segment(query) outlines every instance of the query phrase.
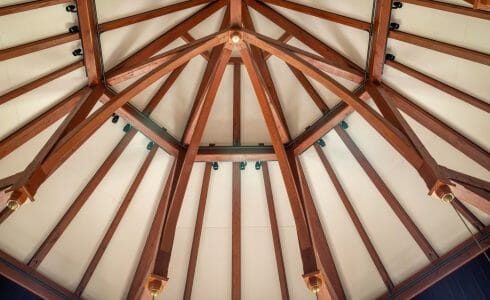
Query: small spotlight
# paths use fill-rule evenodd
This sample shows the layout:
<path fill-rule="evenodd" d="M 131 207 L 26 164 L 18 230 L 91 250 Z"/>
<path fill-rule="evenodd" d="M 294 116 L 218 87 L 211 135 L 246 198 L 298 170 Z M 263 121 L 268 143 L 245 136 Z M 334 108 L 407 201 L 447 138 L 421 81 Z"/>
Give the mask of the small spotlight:
<path fill-rule="evenodd" d="M 240 43 L 241 39 L 242 39 L 240 33 L 238 32 L 233 32 L 230 37 L 230 39 L 233 44 L 237 44 Z"/>

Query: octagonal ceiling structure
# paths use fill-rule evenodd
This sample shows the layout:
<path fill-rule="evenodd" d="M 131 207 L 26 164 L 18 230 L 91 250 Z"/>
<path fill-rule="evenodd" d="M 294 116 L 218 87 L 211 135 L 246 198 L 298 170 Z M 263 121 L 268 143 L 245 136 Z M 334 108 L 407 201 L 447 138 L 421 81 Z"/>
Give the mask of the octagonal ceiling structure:
<path fill-rule="evenodd" d="M 39 0 L 30 2 L 3 0 L 0 5 L 0 179 L 1 194 L 0 233 L 1 274 L 44 298 L 123 299 L 149 298 L 148 279 L 154 278 L 152 287 L 165 286 L 155 299 L 402 299 L 413 297 L 489 247 L 489 143 L 490 14 L 482 1 L 377 0 L 319 1 L 234 0 L 192 1 Z M 318 295 L 311 292 L 316 273 L 322 278 Z"/>

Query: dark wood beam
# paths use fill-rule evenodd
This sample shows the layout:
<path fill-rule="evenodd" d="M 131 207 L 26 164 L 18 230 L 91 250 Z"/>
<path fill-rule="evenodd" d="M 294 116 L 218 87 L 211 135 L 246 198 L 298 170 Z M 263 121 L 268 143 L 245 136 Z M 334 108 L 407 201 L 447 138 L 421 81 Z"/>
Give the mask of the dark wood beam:
<path fill-rule="evenodd" d="M 274 5 L 282 7 L 316 17 L 355 28 L 367 31 L 370 31 L 371 27 L 371 23 L 344 16 L 327 11 L 314 7 L 307 6 L 302 4 L 289 1 L 277 0 L 261 0 L 264 2 Z"/>
<path fill-rule="evenodd" d="M 375 5 L 374 20 L 372 32 L 371 47 L 371 51 L 368 64 L 369 68 L 368 75 L 369 80 L 373 82 L 381 82 L 385 58 L 386 46 L 388 37 L 389 25 L 391 17 L 392 0 L 376 0 Z"/>
<path fill-rule="evenodd" d="M 194 42 L 195 40 L 195 39 L 188 31 L 181 36 L 181 39 L 188 43 Z M 201 54 L 202 57 L 208 61 L 209 61 L 210 57 L 210 52 L 206 51 Z"/>
<path fill-rule="evenodd" d="M 57 150 L 52 153 L 42 166 L 44 173 L 48 174 L 54 171 L 58 167 L 79 147 L 117 110 L 125 105 L 131 99 L 163 76 L 184 64 L 191 59 L 200 53 L 208 49 L 225 42 L 227 39 L 227 33 L 221 33 L 214 36 L 202 44 L 191 47 L 181 56 L 164 64 L 160 67 L 149 73 L 122 91 L 94 112 L 78 126 L 68 134 L 63 143 Z"/>
<path fill-rule="evenodd" d="M 34 269 L 27 266 L 13 257 L 0 250 L 0 274 L 31 292 L 44 299 L 62 300 L 65 299 L 73 299 L 74 295 L 73 293 L 34 270 Z"/>
<path fill-rule="evenodd" d="M 78 61 L 56 70 L 55 71 L 43 76 L 28 83 L 22 86 L 1 95 L 0 96 L 0 105 L 29 92 L 41 86 L 59 78 L 75 70 L 76 70 L 84 65 L 83 61 Z"/>
<path fill-rule="evenodd" d="M 201 146 L 196 157 L 196 161 L 204 162 L 225 161 L 241 162 L 242 161 L 273 161 L 277 160 L 273 147 L 269 146 L 242 146 L 238 147 L 230 146 Z"/>
<path fill-rule="evenodd" d="M 230 25 L 233 27 L 242 27 L 242 0 L 229 0 L 230 12 Z"/>
<path fill-rule="evenodd" d="M 23 3 L 16 4 L 0 7 L 0 16 L 5 16 L 7 15 L 19 13 L 27 11 L 56 5 L 68 3 L 72 2 L 74 0 L 38 0 L 34 1 L 31 1 Z"/>
<path fill-rule="evenodd" d="M 423 161 L 419 154 L 407 141 L 406 137 L 400 134 L 399 130 L 386 120 L 380 116 L 377 112 L 358 97 L 327 75 L 293 53 L 288 51 L 279 43 L 269 38 L 257 34 L 244 31 L 243 35 L 246 41 L 261 48 L 265 51 L 269 52 L 273 54 L 317 81 L 333 92 L 355 110 L 375 129 L 411 164 L 417 169 L 421 166 Z"/>
<path fill-rule="evenodd" d="M 99 25 L 99 30 L 101 33 L 145 21 L 183 10 L 196 6 L 210 2 L 213 0 L 188 0 L 166 6 L 149 11 L 105 22 Z"/>
<path fill-rule="evenodd" d="M 28 54 L 38 51 L 57 46 L 63 44 L 81 39 L 79 33 L 65 33 L 54 36 L 40 40 L 16 46 L 0 50 L 0 61 L 2 61 L 10 59 Z"/>
<path fill-rule="evenodd" d="M 182 148 L 179 141 L 168 133 L 165 129 L 161 127 L 153 121 L 144 113 L 139 110 L 129 103 L 125 103 L 121 108 L 117 109 L 115 113 L 123 118 L 133 127 L 153 141 L 161 148 L 169 154 L 175 157 Z M 106 96 L 101 98 L 101 101 L 105 103 L 117 95 L 116 93 L 107 89 L 105 94 Z M 151 112 L 146 111 L 149 115 Z"/>
<path fill-rule="evenodd" d="M 193 103 L 193 106 L 190 113 L 182 138 L 182 143 L 185 145 L 189 144 L 197 123 L 198 116 L 199 116 L 212 74 L 220 58 L 219 55 L 222 51 L 222 47 L 215 47 L 211 52 L 210 57 L 203 75 Z M 229 8 L 225 10 L 225 14 L 221 23 L 220 29 L 223 29 L 229 26 L 229 20 L 230 10 Z"/>
<path fill-rule="evenodd" d="M 90 90 L 88 87 L 85 87 L 70 95 L 55 105 L 14 132 L 8 135 L 0 141 L 0 159 L 5 157 L 22 145 L 60 119 L 67 114 L 87 95 Z"/>
<path fill-rule="evenodd" d="M 388 61 L 384 62 L 389 66 L 394 68 L 399 71 L 404 73 L 425 83 L 439 90 L 457 98 L 473 106 L 483 110 L 488 113 L 490 113 L 490 105 L 484 101 L 477 98 L 435 79 L 424 74 L 401 63 L 394 61 Z"/>
<path fill-rule="evenodd" d="M 156 209 L 150 229 L 147 235 L 146 241 L 143 249 L 128 292 L 127 299 L 139 299 L 143 295 L 143 291 L 145 283 L 145 280 L 150 273 L 153 267 L 159 243 L 159 239 L 162 231 L 169 206 L 171 193 L 171 188 L 175 180 L 176 166 L 177 164 L 175 160 L 169 173 L 164 183 L 164 187 L 162 193 L 158 206 Z"/>
<path fill-rule="evenodd" d="M 117 69 L 129 67 L 149 58 L 184 34 L 217 11 L 225 5 L 228 2 L 224 0 L 219 0 L 209 4 L 183 21 L 173 27 L 127 58 L 112 69 L 108 71 L 107 77 L 110 77 L 111 72 Z"/>
<path fill-rule="evenodd" d="M 397 92 L 386 84 L 381 84 L 381 90 L 399 109 L 431 131 L 476 162 L 488 170 L 490 170 L 490 159 L 487 151 L 470 140 L 432 115 L 425 110 Z"/>
<path fill-rule="evenodd" d="M 483 230 L 485 226 L 478 217 L 475 216 L 459 199 L 455 198 L 451 203 L 452 206 L 469 222 L 479 231 Z"/>
<path fill-rule="evenodd" d="M 263 52 L 258 48 L 252 45 L 251 50 L 252 56 L 258 67 L 260 72 L 259 74 L 261 77 L 269 99 L 275 122 L 281 136 L 282 142 L 284 144 L 290 142 L 291 138 L 287 124 L 276 89 L 272 76 L 265 60 Z M 243 13 L 244 27 L 252 31 L 256 31 L 253 23 L 249 12 L 248 7 L 244 6 Z"/>
<path fill-rule="evenodd" d="M 298 70 L 288 65 L 290 69 L 301 85 L 308 94 L 313 101 L 314 103 L 320 111 L 324 114 L 329 110 L 328 107 L 322 98 L 304 74 Z"/>
<path fill-rule="evenodd" d="M 370 239 L 368 234 L 365 229 L 355 210 L 334 170 L 320 146 L 321 145 L 315 144 L 314 147 L 320 159 L 344 206 L 349 215 L 349 216 L 366 248 L 379 274 L 388 290 L 393 290 L 394 285 L 383 263 Z"/>
<path fill-rule="evenodd" d="M 97 28 L 98 21 L 96 17 L 95 0 L 76 0 L 79 27 L 83 50 L 83 54 L 88 80 L 89 86 L 97 85 L 101 83 L 102 79 L 102 57 L 99 38 Z"/>
<path fill-rule="evenodd" d="M 157 152 L 158 148 L 154 146 L 147 155 L 137 174 L 129 188 L 111 223 L 92 258 L 81 279 L 74 293 L 77 297 L 81 297 L 86 286 L 92 277 L 93 273 L 105 252 L 127 210 L 133 199 L 136 192 Z"/>
<path fill-rule="evenodd" d="M 358 66 L 308 32 L 273 9 L 261 2 L 254 0 L 243 0 L 252 8 L 270 20 L 300 41 L 318 53 L 325 58 L 333 61 L 337 61 L 344 69 L 354 73 L 358 72 L 363 73 L 365 72 Z"/>
<path fill-rule="evenodd" d="M 454 180 L 451 180 L 449 186 L 451 190 L 455 197 L 473 206 L 486 213 L 486 214 L 490 214 L 490 191 L 473 186 L 466 183 Z"/>
<path fill-rule="evenodd" d="M 484 249 L 480 249 L 476 244 L 472 238 L 468 239 L 453 249 L 405 280 L 395 286 L 395 289 L 390 293 L 386 293 L 377 299 L 411 299 L 453 272 L 466 263 L 490 248 L 490 231 L 488 225 L 481 233 L 477 233 L 475 236 Z"/>
<path fill-rule="evenodd" d="M 100 183 L 120 156 L 137 132 L 137 131 L 133 129 L 125 135 L 99 168 L 68 209 L 63 216 L 54 227 L 38 249 L 36 251 L 30 260 L 28 265 L 33 268 L 37 268 L 58 240 L 86 202 L 90 196 Z"/>
<path fill-rule="evenodd" d="M 443 166 L 440 167 L 446 172 L 446 173 L 448 177 L 449 178 L 456 181 L 485 190 L 490 191 L 490 182 L 471 176 Z"/>
<path fill-rule="evenodd" d="M 280 137 L 279 132 L 274 121 L 272 112 L 269 105 L 262 81 L 260 77 L 258 68 L 252 58 L 252 54 L 244 43 L 239 51 L 248 73 L 263 114 L 273 145 L 274 150 L 276 153 L 288 196 L 291 208 L 295 221 L 301 256 L 303 269 L 305 275 L 314 273 L 318 271 L 316 263 L 314 251 L 305 214 L 302 207 L 298 186 L 293 175 L 293 170 L 290 164 L 288 156 Z"/>
<path fill-rule="evenodd" d="M 485 10 L 490 11 L 490 1 L 488 0 L 463 0 L 466 2 L 473 5 L 473 9 L 478 10 Z"/>
<path fill-rule="evenodd" d="M 269 171 L 267 162 L 261 162 L 261 167 L 262 171 L 266 196 L 269 218 L 271 226 L 272 240 L 273 238 L 274 251 L 280 286 L 282 299 L 285 300 L 289 300 L 290 298 L 288 288 L 287 280 L 284 263 L 284 259 L 282 253 L 282 249 L 275 207 L 272 190 Z"/>
<path fill-rule="evenodd" d="M 205 169 L 203 175 L 201 190 L 198 207 L 194 230 L 193 238 L 190 257 L 188 266 L 185 286 L 183 300 L 190 300 L 191 298 L 194 278 L 197 262 L 199 248 L 202 230 L 205 209 L 209 186 L 211 174 L 212 163 L 208 162 L 205 166 Z"/>
<path fill-rule="evenodd" d="M 232 263 L 231 286 L 231 300 L 241 300 L 241 293 L 241 235 L 241 177 L 240 162 L 233 162 L 232 165 L 232 248 Z M 240 146 L 241 142 L 241 64 L 235 64 L 233 68 L 233 131 L 233 146 Z M 230 6 L 231 18 L 231 24 L 237 26 L 242 26 L 242 6 L 241 0 L 231 0 Z M 235 16 L 233 16 L 233 8 L 241 11 L 235 12 Z"/>
<path fill-rule="evenodd" d="M 346 131 L 338 127 L 335 127 L 336 132 L 360 165 L 386 201 L 400 221 L 419 246 L 430 261 L 436 260 L 439 256 L 419 229 L 409 216 L 391 191 L 380 176 L 372 166 L 364 155 L 351 138 Z"/>
<path fill-rule="evenodd" d="M 326 299 L 347 299 L 338 273 L 334 259 L 323 228 L 313 197 L 311 194 L 299 157 L 294 157 L 290 154 L 290 160 L 293 167 L 295 169 L 302 195 L 303 207 L 304 207 L 314 246 L 324 277 L 325 282 L 329 297 Z"/>
<path fill-rule="evenodd" d="M 214 77 L 211 81 L 198 118 L 195 129 L 188 147 L 180 153 L 179 158 L 183 161 L 177 169 L 176 182 L 167 218 L 162 233 L 155 263 L 152 274 L 163 278 L 159 281 L 163 286 L 168 279 L 168 271 L 174 240 L 177 222 L 179 216 L 187 186 L 205 127 L 220 84 L 229 59 L 231 55 L 231 49 L 225 47 L 219 55 L 221 58 L 217 65 L 214 73 Z"/>
<path fill-rule="evenodd" d="M 443 11 L 464 15 L 479 18 L 486 20 L 490 20 L 490 12 L 486 12 L 481 10 L 477 10 L 470 8 L 462 6 L 444 2 L 431 0 L 405 0 L 402 2 L 426 7 Z"/>
<path fill-rule="evenodd" d="M 429 49 L 450 55 L 485 65 L 490 66 L 490 54 L 485 53 L 472 50 L 457 46 L 412 34 L 399 31 L 390 31 L 388 36 L 392 39 L 404 42 L 410 44 Z"/>
<path fill-rule="evenodd" d="M 327 112 L 319 119 L 291 142 L 288 146 L 289 149 L 292 149 L 297 156 L 305 151 L 330 131 L 355 110 L 344 102 L 340 102 Z M 355 95 L 361 95 L 358 97 L 364 101 L 369 100 L 369 96 L 362 87 Z"/>

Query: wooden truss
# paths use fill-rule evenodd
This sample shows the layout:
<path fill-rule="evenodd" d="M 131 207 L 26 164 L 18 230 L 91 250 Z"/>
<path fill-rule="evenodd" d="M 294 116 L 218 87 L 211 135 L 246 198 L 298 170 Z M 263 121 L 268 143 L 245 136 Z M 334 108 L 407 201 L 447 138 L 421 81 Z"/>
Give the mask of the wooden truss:
<path fill-rule="evenodd" d="M 490 165 L 489 153 L 383 82 L 383 68 L 385 64 L 489 113 L 489 104 L 395 61 L 385 61 L 387 39 L 394 39 L 490 66 L 490 55 L 388 28 L 392 7 L 392 0 L 375 0 L 375 15 L 373 24 L 293 2 L 274 0 L 190 0 L 104 23 L 97 23 L 94 0 L 38 0 L 0 8 L 0 16 L 74 1 L 78 10 L 79 32 L 62 34 L 0 51 L 0 60 L 10 59 L 80 39 L 83 46 L 84 59 L 64 67 L 0 96 L 0 105 L 81 67 L 86 69 L 87 85 L 0 141 L 0 159 L 6 156 L 61 118 L 67 117 L 24 171 L 0 180 L 1 223 L 28 199 L 33 201 L 40 186 L 68 158 L 115 112 L 130 124 L 129 130 L 110 154 L 26 265 L 1 252 L 0 273 L 43 297 L 51 299 L 77 298 L 81 296 L 158 149 L 163 149 L 175 158 L 128 294 L 128 300 L 145 296 L 144 285 L 153 294 L 161 293 L 169 277 L 168 271 L 178 219 L 194 162 L 203 160 L 206 164 L 185 288 L 184 299 L 190 299 L 191 295 L 212 163 L 218 161 L 233 161 L 232 238 L 232 299 L 240 299 L 240 243 L 240 161 L 251 160 L 261 161 L 282 299 L 289 298 L 267 161 L 278 160 L 295 220 L 305 282 L 311 290 L 319 293 L 320 299 L 346 299 L 345 294 L 298 156 L 310 147 L 314 147 L 354 225 L 388 290 L 383 298 L 404 298 L 414 296 L 490 246 L 488 229 L 463 205 L 464 201 L 490 214 L 490 183 L 438 165 L 399 112 L 404 112 L 488 170 Z M 439 256 L 340 123 L 355 110 L 414 167 L 425 182 L 430 194 L 448 201 L 478 230 L 483 250 L 466 241 L 447 254 Z M 150 138 L 156 145 L 147 156 L 75 291 L 68 291 L 35 271 L 138 131 Z M 390 277 L 327 157 L 317 141 L 333 128 L 432 264 L 396 286 Z M 202 8 L 158 37 L 110 70 L 104 72 L 99 35 L 105 32 L 203 4 Z M 190 60 L 199 54 L 208 61 L 182 140 L 177 140 L 148 117 L 165 95 Z M 368 69 L 363 69 L 272 8 L 270 4 L 372 33 Z M 296 138 L 291 137 L 266 60 L 272 55 L 284 61 L 321 112 L 323 116 Z M 227 65 L 233 65 L 233 145 L 228 147 L 200 146 L 202 135 Z M 251 80 L 272 141 L 272 146 L 240 146 L 240 81 L 242 63 Z M 473 0 L 474 9 L 429 0 L 405 0 L 404 2 L 482 19 L 489 20 L 488 3 L 482 0 Z M 197 40 L 188 31 L 225 6 L 226 12 L 219 32 Z M 256 33 L 248 9 L 254 10 L 286 31 L 278 41 Z M 132 98 L 168 73 L 169 75 L 144 110 L 140 111 L 129 103 Z M 329 108 L 311 83 L 310 79 L 317 81 L 342 99 L 335 107 Z M 332 79 L 331 73 L 359 84 L 358 90 L 351 92 Z M 141 75 L 138 80 L 118 94 L 110 86 Z M 293 37 L 308 45 L 316 54 L 288 45 L 287 41 Z M 180 37 L 188 44 L 163 53 L 156 53 Z M 381 115 L 366 104 L 367 99 L 373 99 Z M 97 100 L 103 105 L 89 116 Z M 241 54 L 239 58 L 231 57 L 233 48 Z"/>

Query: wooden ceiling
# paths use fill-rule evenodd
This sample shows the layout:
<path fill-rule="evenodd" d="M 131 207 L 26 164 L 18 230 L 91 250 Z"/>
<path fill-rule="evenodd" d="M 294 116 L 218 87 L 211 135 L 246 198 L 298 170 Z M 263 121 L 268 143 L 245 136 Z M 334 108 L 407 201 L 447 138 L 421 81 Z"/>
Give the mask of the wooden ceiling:
<path fill-rule="evenodd" d="M 38 0 L 0 7 L 0 17 L 62 4 L 77 13 L 77 25 L 68 32 L 0 50 L 0 61 L 19 59 L 28 54 L 80 40 L 83 58 L 6 92 L 0 96 L 0 105 L 5 105 L 19 97 L 83 67 L 87 73 L 85 85 L 0 140 L 0 156 L 2 160 L 52 125 L 58 124 L 55 130 L 23 170 L 0 180 L 2 210 L 0 218 L 2 224 L 14 214 L 22 214 L 27 201 L 34 201 L 48 179 L 111 119 L 115 123 L 120 117 L 127 122 L 122 137 L 26 264 L 2 251 L 1 273 L 43 297 L 52 299 L 81 297 L 160 148 L 174 158 L 169 175 L 164 181 L 156 212 L 127 294 L 129 300 L 147 296 L 149 291 L 164 295 L 167 281 L 173 279 L 169 269 L 173 255 L 176 232 L 195 162 L 205 162 L 183 298 L 191 298 L 211 172 L 222 161 L 232 162 L 231 299 L 240 299 L 242 294 L 241 173 L 247 161 L 257 161 L 256 168 L 262 170 L 276 265 L 282 299 L 289 299 L 289 292 L 267 161 L 277 161 L 294 221 L 303 277 L 309 289 L 318 293 L 320 299 L 348 299 L 322 223 L 322 219 L 299 157 L 309 149 L 314 149 L 387 290 L 383 298 L 408 298 L 420 292 L 490 246 L 488 227 L 466 205 L 490 215 L 490 184 L 486 181 L 439 164 L 411 125 L 407 117 L 414 120 L 488 171 L 490 167 L 490 157 L 485 149 L 406 96 L 384 78 L 387 66 L 454 97 L 484 114 L 490 112 L 488 101 L 461 90 L 398 61 L 387 49 L 388 41 L 397 41 L 421 47 L 486 67 L 490 66 L 490 54 L 402 31 L 393 20 L 394 11 L 401 8 L 398 1 L 374 0 L 372 23 L 296 2 L 269 0 L 247 0 L 185 1 L 105 22 L 98 22 L 95 1 Z M 148 151 L 75 289 L 68 290 L 42 275 L 37 269 L 139 131 L 150 140 Z M 438 253 L 349 134 L 345 120 L 354 113 L 361 117 L 416 171 L 428 195 L 447 202 L 475 228 L 479 245 L 468 239 L 446 253 Z M 333 167 L 322 149 L 325 142 L 321 139 L 330 132 L 335 132 L 431 264 L 402 281 L 394 282 Z M 181 139 L 176 138 L 152 119 L 151 115 L 193 58 L 199 55 L 207 62 L 200 82 L 193 82 L 197 91 Z M 199 6 L 194 12 L 139 49 L 109 68 L 104 58 L 101 34 Z M 367 33 L 369 37 L 366 64 L 362 66 L 280 12 L 279 8 L 336 23 Z M 321 117 L 298 135 L 292 135 L 281 101 L 280 92 L 268 62 L 270 58 L 285 62 L 299 85 L 311 99 Z M 205 130 L 226 71 L 230 66 L 232 70 L 232 144 L 228 146 L 202 145 Z M 271 145 L 243 145 L 242 128 L 248 125 L 242 120 L 241 107 L 244 76 L 248 77 L 260 108 Z M 426 0 L 400 1 L 430 9 L 490 21 L 489 3 L 482 0 L 472 1 L 473 7 Z M 218 30 L 195 39 L 190 31 L 221 10 L 225 11 Z M 256 27 L 252 10 L 285 32 L 278 38 L 263 35 Z M 161 84 L 142 109 L 129 102 L 160 80 Z M 342 100 L 330 108 L 318 90 L 320 85 Z M 306 45 L 310 49 L 294 46 L 293 39 Z M 172 47 L 177 39 L 184 39 L 186 44 Z M 356 89 L 348 89 L 341 80 L 349 81 Z"/>

